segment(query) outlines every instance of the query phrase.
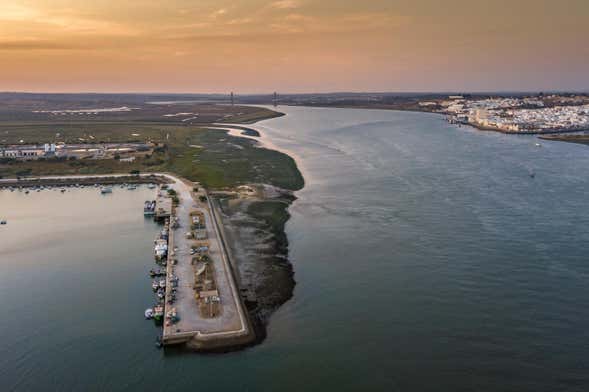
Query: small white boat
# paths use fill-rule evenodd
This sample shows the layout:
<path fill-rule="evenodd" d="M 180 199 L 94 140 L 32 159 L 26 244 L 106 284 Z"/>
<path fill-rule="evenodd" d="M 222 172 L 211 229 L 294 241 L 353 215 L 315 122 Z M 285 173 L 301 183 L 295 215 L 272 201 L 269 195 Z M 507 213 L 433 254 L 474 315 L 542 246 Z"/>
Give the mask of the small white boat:
<path fill-rule="evenodd" d="M 159 286 L 160 288 L 164 288 L 166 287 L 166 283 L 165 279 L 163 279 L 159 281 Z"/>
<path fill-rule="evenodd" d="M 543 146 L 539 143 L 535 143 L 535 146 L 537 147 L 541 147 Z"/>
<path fill-rule="evenodd" d="M 150 189 L 155 189 L 156 187 L 156 185 L 154 184 L 149 184 L 148 187 Z"/>
<path fill-rule="evenodd" d="M 112 188 L 108 187 L 103 187 L 101 190 L 101 194 L 105 194 L 112 193 Z"/>
<path fill-rule="evenodd" d="M 149 309 L 146 309 L 144 314 L 146 319 L 152 319 L 154 315 L 154 312 L 152 308 L 147 308 Z"/>
<path fill-rule="evenodd" d="M 126 188 L 129 190 L 134 190 L 138 188 L 134 185 L 130 185 Z"/>

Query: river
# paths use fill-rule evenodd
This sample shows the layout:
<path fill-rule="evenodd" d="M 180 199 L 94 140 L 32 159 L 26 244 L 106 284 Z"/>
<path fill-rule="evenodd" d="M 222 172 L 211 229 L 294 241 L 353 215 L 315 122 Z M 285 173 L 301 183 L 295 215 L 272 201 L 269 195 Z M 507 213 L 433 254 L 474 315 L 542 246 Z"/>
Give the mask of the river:
<path fill-rule="evenodd" d="M 543 140 L 538 148 L 534 137 L 505 135 L 449 125 L 436 115 L 393 111 L 280 107 L 288 115 L 257 124 L 263 139 L 295 156 L 307 183 L 292 206 L 287 231 L 297 284 L 293 298 L 271 317 L 267 338 L 261 345 L 239 352 L 220 355 L 165 354 L 154 347 L 155 328 L 143 318 L 143 310 L 153 302 L 147 271 L 152 267 L 152 240 L 159 227 L 141 215 L 142 202 L 154 192 L 142 187 L 133 192 L 116 188 L 112 195 L 101 196 L 96 189 L 34 192 L 28 195 L 0 191 L 0 218 L 9 220 L 7 226 L 0 226 L 0 308 L 1 314 L 0 371 L 6 390 L 192 390 L 196 389 L 268 391 L 332 390 L 467 391 L 586 391 L 589 387 L 589 210 L 586 206 L 586 191 L 589 187 L 589 147 Z"/>

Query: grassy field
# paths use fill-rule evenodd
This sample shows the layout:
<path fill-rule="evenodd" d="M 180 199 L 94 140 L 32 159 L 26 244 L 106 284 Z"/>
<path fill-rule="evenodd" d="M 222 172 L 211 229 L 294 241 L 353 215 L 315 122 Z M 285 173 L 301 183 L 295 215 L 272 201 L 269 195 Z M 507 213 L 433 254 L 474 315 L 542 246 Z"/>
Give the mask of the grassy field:
<path fill-rule="evenodd" d="M 121 162 L 114 160 L 102 160 L 84 159 L 78 160 L 0 161 L 0 176 L 6 177 L 32 175 L 79 174 L 100 174 L 118 172 L 143 171 L 169 171 L 194 181 L 198 181 L 210 188 L 224 188 L 246 183 L 266 183 L 292 190 L 300 189 L 303 185 L 303 179 L 293 159 L 283 153 L 257 147 L 256 142 L 249 139 L 231 136 L 224 131 L 216 129 L 209 129 L 204 126 L 125 121 L 127 122 L 50 122 L 28 123 L 0 122 L 0 144 L 25 143 L 44 143 L 62 141 L 67 143 L 88 142 L 140 142 L 149 141 L 157 143 L 160 147 L 155 149 L 154 153 L 145 158 L 139 158 L 132 162 Z"/>

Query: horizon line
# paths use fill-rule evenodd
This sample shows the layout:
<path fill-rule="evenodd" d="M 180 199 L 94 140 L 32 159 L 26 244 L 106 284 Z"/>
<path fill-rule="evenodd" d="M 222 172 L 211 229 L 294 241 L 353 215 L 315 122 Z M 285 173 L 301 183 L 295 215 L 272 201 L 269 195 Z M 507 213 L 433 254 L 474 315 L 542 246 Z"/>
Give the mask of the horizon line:
<path fill-rule="evenodd" d="M 276 93 L 279 95 L 323 95 L 346 94 L 375 94 L 384 95 L 389 94 L 393 95 L 398 94 L 424 95 L 429 94 L 443 95 L 452 94 L 456 95 L 479 94 L 523 94 L 560 93 L 589 94 L 589 89 L 548 89 L 544 90 L 435 90 L 429 91 L 425 90 L 405 91 L 364 91 L 360 90 L 352 91 L 297 92 L 282 92 L 278 90 L 266 92 L 261 92 L 255 93 L 251 92 L 241 93 L 235 91 L 221 92 L 164 92 L 160 91 L 142 92 L 138 91 L 118 92 L 106 91 L 102 92 L 98 91 L 82 91 L 70 92 L 56 91 L 52 92 L 48 91 L 0 91 L 0 94 L 17 94 L 60 95 L 159 95 L 198 96 L 206 95 L 210 96 L 214 95 L 223 96 L 232 94 L 243 96 L 249 96 L 272 95 Z"/>

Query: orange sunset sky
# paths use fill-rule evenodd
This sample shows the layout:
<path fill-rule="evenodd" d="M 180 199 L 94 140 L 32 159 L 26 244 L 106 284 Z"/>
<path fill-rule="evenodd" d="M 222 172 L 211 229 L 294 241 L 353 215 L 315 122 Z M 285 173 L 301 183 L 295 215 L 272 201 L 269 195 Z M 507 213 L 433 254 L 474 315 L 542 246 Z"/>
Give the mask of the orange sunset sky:
<path fill-rule="evenodd" d="M 258 92 L 399 91 L 589 90 L 589 0 L 440 1 L 436 0 L 321 0 L 234 1 L 218 0 L 119 1 L 115 0 L 0 0 L 0 91 L 79 92 L 225 92 L 254 93 Z"/>

